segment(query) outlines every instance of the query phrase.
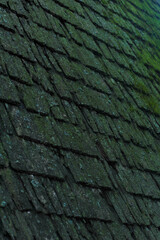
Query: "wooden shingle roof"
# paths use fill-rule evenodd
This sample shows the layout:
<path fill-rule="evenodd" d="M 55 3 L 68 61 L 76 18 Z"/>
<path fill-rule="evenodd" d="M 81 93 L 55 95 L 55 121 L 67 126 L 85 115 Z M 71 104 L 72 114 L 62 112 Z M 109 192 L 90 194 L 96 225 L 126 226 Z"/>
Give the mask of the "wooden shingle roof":
<path fill-rule="evenodd" d="M 0 7 L 0 240 L 156 240 L 160 239 L 160 94 L 160 2 L 156 0 L 54 0 L 0 0 Z"/>

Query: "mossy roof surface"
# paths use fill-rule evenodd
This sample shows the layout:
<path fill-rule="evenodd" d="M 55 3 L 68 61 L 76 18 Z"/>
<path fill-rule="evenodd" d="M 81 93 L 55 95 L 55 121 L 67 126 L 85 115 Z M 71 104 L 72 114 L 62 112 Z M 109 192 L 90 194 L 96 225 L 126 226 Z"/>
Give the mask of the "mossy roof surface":
<path fill-rule="evenodd" d="M 160 239 L 160 93 L 160 2 L 155 0 L 55 0 L 0 0 L 0 7 L 0 150 L 0 239 L 5 240 L 135 240 Z"/>

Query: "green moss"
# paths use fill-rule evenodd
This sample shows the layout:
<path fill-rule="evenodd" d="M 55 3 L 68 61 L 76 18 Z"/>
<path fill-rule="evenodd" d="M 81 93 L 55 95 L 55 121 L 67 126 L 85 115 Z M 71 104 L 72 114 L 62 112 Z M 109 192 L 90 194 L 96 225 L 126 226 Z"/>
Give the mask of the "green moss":
<path fill-rule="evenodd" d="M 135 78 L 135 88 L 138 90 L 139 94 L 140 97 L 147 107 L 148 109 L 149 110 L 155 114 L 160 115 L 160 107 L 159 96 L 153 92 L 151 90 L 146 84 L 144 81 L 137 81 Z M 158 53 L 154 53 L 154 48 L 150 47 L 148 42 L 147 41 L 144 45 L 142 50 L 137 50 L 137 52 L 136 54 L 140 63 L 146 65 L 149 71 L 151 71 L 151 77 L 153 74 L 155 69 L 155 72 L 160 72 L 160 59 L 157 54 Z M 157 44 L 156 40 L 153 39 L 153 42 L 156 47 L 157 45 Z M 157 73 L 156 75 L 156 79 L 154 80 L 160 80 L 160 79 Z M 146 81 L 148 81 L 147 78 Z"/>
<path fill-rule="evenodd" d="M 149 94 L 150 94 L 150 90 L 149 89 L 143 81 L 136 81 L 135 79 L 135 85 L 136 89 L 138 89 L 140 93 Z"/>
<path fill-rule="evenodd" d="M 134 78 L 134 87 L 138 90 L 138 94 L 142 102 L 144 102 L 149 111 L 150 111 L 158 115 L 160 115 L 160 106 L 159 97 L 152 92 L 151 91 L 149 87 L 140 79 L 138 80 Z M 134 112 L 135 110 L 135 108 L 131 106 L 130 108 L 130 112 Z"/>
<path fill-rule="evenodd" d="M 108 0 L 101 0 L 101 3 L 105 5 L 110 1 Z"/>
<path fill-rule="evenodd" d="M 149 95 L 151 96 L 144 96 L 143 98 L 149 109 L 153 112 L 158 115 L 160 115 L 160 104 L 158 98 L 155 96 Z"/>
<path fill-rule="evenodd" d="M 133 106 L 130 106 L 129 108 L 129 112 L 136 112 L 137 111 L 137 107 Z"/>
<path fill-rule="evenodd" d="M 157 55 L 152 56 L 152 55 L 148 50 L 147 48 L 144 48 L 141 52 L 137 54 L 139 56 L 140 60 L 140 62 L 141 62 L 146 65 L 153 68 L 158 71 L 160 72 L 160 60 Z"/>

